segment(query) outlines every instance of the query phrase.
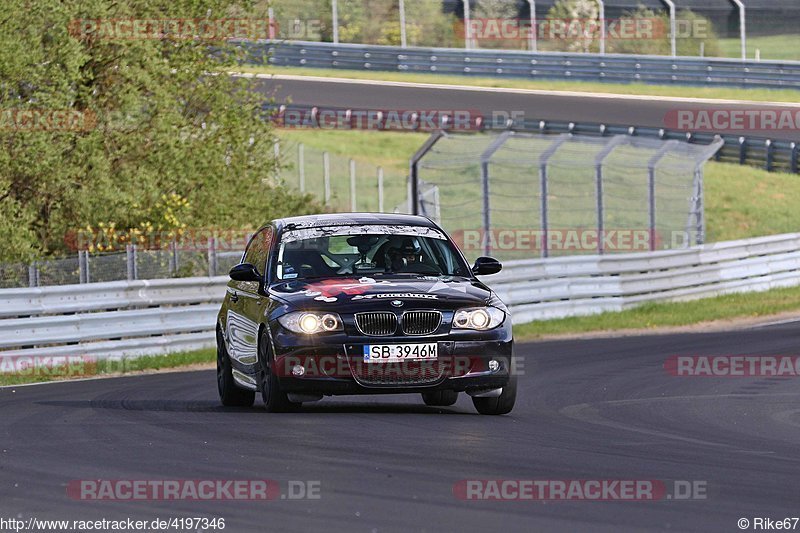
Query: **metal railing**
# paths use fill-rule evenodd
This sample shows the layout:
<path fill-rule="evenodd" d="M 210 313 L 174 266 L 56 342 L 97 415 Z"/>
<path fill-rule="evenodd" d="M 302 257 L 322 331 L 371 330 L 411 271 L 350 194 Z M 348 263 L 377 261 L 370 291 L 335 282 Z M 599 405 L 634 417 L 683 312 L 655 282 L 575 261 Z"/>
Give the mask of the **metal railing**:
<path fill-rule="evenodd" d="M 249 63 L 299 67 L 451 74 L 508 78 L 547 79 L 623 83 L 638 83 L 757 88 L 777 88 L 800 89 L 800 62 L 784 61 L 756 61 L 736 59 L 679 57 L 612 54 L 594 54 L 436 48 L 402 48 L 393 46 L 321 43 L 302 41 L 258 41 L 240 44 L 249 52 Z"/>
<path fill-rule="evenodd" d="M 621 310 L 647 302 L 685 300 L 737 292 L 759 291 L 800 285 L 800 234 L 795 233 L 697 246 L 685 250 L 606 256 L 578 256 L 506 262 L 502 273 L 484 279 L 510 307 L 514 323 Z M 128 281 L 0 291 L 0 357 L 94 356 L 98 359 L 180 351 L 213 347 L 217 308 L 224 297 L 227 277 L 212 277 L 141 281 Z"/>

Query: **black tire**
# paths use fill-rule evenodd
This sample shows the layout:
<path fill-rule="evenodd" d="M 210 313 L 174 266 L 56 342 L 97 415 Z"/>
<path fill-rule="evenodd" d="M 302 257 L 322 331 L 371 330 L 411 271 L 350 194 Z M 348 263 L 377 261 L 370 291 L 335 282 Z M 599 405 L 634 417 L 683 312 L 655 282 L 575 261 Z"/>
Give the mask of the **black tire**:
<path fill-rule="evenodd" d="M 445 407 L 454 405 L 458 399 L 458 392 L 450 390 L 439 391 L 426 393 L 421 394 L 425 404 L 429 406 L 441 406 Z"/>
<path fill-rule="evenodd" d="M 223 406 L 230 407 L 251 407 L 254 403 L 256 392 L 242 389 L 235 384 L 232 374 L 232 367 L 230 359 L 226 349 L 224 341 L 218 330 L 217 335 L 217 380 L 219 397 Z"/>
<path fill-rule="evenodd" d="M 265 408 L 267 412 L 284 412 L 296 410 L 303 404 L 289 401 L 286 393 L 281 391 L 277 375 L 272 369 L 273 358 L 272 360 L 269 338 L 265 331 L 262 331 L 259 339 L 258 350 L 259 370 L 257 376 L 258 387 L 261 393 Z"/>
<path fill-rule="evenodd" d="M 485 398 L 473 397 L 472 400 L 476 409 L 480 414 L 489 415 L 503 415 L 511 412 L 515 404 L 517 389 L 517 379 L 515 375 L 511 375 L 508 384 L 504 387 L 500 396 L 493 398 Z"/>

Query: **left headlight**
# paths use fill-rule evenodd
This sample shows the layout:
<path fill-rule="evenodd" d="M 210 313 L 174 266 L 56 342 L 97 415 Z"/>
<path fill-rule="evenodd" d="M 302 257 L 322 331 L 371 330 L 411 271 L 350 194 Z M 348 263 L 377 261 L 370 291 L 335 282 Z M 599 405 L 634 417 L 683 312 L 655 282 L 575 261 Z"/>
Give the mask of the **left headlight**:
<path fill-rule="evenodd" d="M 489 306 L 487 307 L 467 308 L 456 311 L 453 321 L 453 327 L 459 329 L 470 329 L 482 331 L 492 329 L 500 325 L 505 320 L 505 314 L 502 310 Z"/>
<path fill-rule="evenodd" d="M 310 334 L 325 333 L 339 331 L 343 331 L 343 324 L 341 319 L 338 314 L 329 312 L 323 313 L 304 311 L 298 311 L 283 315 L 278 318 L 278 322 L 285 328 L 295 333 Z"/>

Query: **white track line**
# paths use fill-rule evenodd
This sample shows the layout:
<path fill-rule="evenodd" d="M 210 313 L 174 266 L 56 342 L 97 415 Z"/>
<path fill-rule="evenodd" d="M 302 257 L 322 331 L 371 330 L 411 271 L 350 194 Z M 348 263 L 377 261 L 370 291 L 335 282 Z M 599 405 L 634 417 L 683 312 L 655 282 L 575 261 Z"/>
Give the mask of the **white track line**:
<path fill-rule="evenodd" d="M 425 83 L 330 77 L 275 74 L 268 74 L 229 72 L 235 76 L 262 79 L 312 82 L 312 83 L 358 84 L 362 85 L 461 91 L 549 96 L 578 97 L 611 100 L 653 101 L 685 103 L 742 105 L 764 107 L 780 107 L 800 109 L 800 103 L 786 102 L 768 102 L 744 100 L 682 97 L 647 95 L 635 95 L 607 93 L 509 88 L 502 88 L 478 86 Z M 687 87 L 688 92 L 692 87 Z"/>

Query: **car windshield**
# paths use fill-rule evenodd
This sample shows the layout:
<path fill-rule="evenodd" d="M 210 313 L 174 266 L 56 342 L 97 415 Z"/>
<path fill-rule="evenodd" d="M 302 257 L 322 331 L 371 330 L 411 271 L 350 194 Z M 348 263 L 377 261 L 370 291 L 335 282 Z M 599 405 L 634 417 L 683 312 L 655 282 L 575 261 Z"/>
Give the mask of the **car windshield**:
<path fill-rule="evenodd" d="M 282 233 L 275 270 L 277 280 L 288 280 L 357 275 L 399 275 L 468 276 L 469 269 L 453 245 L 441 231 L 431 227 L 399 225 L 352 225 L 289 229 Z"/>

